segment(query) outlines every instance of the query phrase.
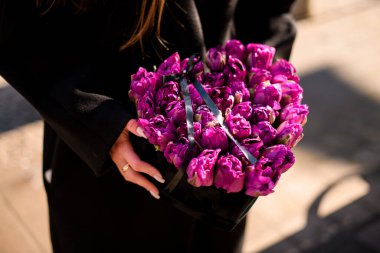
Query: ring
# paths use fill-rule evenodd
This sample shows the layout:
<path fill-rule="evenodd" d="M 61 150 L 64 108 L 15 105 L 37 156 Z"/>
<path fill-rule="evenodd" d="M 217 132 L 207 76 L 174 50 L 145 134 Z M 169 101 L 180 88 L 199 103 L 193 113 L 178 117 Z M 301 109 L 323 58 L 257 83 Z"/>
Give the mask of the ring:
<path fill-rule="evenodd" d="M 122 167 L 122 171 L 125 173 L 129 168 L 130 170 L 130 166 L 128 163 Z"/>

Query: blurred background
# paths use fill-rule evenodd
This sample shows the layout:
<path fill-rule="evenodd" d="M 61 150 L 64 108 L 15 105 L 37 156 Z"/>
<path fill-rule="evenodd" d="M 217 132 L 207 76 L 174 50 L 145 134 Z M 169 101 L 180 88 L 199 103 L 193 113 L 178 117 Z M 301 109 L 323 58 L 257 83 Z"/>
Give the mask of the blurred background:
<path fill-rule="evenodd" d="M 295 253 L 300 252 L 380 252 L 380 0 L 299 0 L 293 7 L 293 13 L 297 19 L 298 33 L 293 50 L 291 61 L 297 68 L 304 91 L 304 102 L 310 106 L 310 113 L 305 130 L 305 137 L 295 149 L 296 165 L 283 176 L 272 195 L 259 198 L 249 213 L 244 248 L 244 253 L 265 252 Z M 38 114 L 16 91 L 0 78 L 0 253 L 51 253 L 49 237 L 46 198 L 43 188 L 41 174 L 42 140 L 42 123 Z"/>

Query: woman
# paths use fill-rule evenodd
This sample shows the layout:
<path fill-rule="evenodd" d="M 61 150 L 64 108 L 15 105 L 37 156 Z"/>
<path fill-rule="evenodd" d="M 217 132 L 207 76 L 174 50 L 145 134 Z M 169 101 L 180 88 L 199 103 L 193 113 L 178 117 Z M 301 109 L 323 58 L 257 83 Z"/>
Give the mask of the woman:
<path fill-rule="evenodd" d="M 186 57 L 196 52 L 204 52 L 207 48 L 222 44 L 229 38 L 237 38 L 244 43 L 265 41 L 277 47 L 278 56 L 288 58 L 295 34 L 291 17 L 287 16 L 292 0 L 276 1 L 226 0 L 210 1 L 192 0 L 166 1 L 162 0 L 122 1 L 57 0 L 23 1 L 3 0 L 0 4 L 0 74 L 38 110 L 44 121 L 44 153 L 43 162 L 44 180 L 49 206 L 51 238 L 54 252 L 235 252 L 240 252 L 243 240 L 245 221 L 241 222 L 232 232 L 226 232 L 202 223 L 179 211 L 159 196 L 158 188 L 140 173 L 144 173 L 160 182 L 165 180 L 154 167 L 141 161 L 134 151 L 129 139 L 130 134 L 145 137 L 137 127 L 134 105 L 128 99 L 130 76 L 141 66 L 151 69 L 175 51 Z"/>

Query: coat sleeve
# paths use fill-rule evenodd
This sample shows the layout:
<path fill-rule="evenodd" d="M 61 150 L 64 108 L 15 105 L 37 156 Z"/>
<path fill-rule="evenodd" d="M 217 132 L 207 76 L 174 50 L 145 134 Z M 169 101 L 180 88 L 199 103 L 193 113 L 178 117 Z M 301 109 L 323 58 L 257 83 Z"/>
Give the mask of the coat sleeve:
<path fill-rule="evenodd" d="M 103 175 L 112 164 L 110 160 L 109 151 L 113 144 L 116 140 L 131 117 L 130 109 L 123 103 L 110 97 L 99 94 L 88 92 L 81 88 L 89 84 L 96 75 L 94 72 L 96 68 L 90 65 L 81 65 L 72 70 L 51 83 L 45 84 L 34 80 L 33 77 L 36 73 L 31 73 L 33 70 L 32 64 L 24 63 L 20 61 L 12 62 L 9 60 L 0 59 L 0 74 L 38 110 L 42 117 L 54 130 L 63 141 L 93 170 L 96 175 Z"/>
<path fill-rule="evenodd" d="M 276 57 L 289 58 L 291 50 L 296 34 L 296 28 L 294 19 L 290 13 L 291 7 L 295 0 L 270 0 L 262 1 L 242 0 L 238 0 L 236 7 L 234 19 L 235 29 L 235 33 L 234 37 L 246 43 L 252 42 L 254 37 L 256 42 L 264 43 L 276 47 Z"/>
<path fill-rule="evenodd" d="M 109 64 L 102 59 L 90 61 L 83 57 L 74 58 L 64 62 L 48 56 L 42 56 L 38 53 L 33 53 L 33 49 L 38 47 L 38 41 L 33 45 L 33 35 L 30 31 L 34 27 L 27 22 L 33 23 L 33 19 L 25 9 L 21 8 L 18 10 L 26 16 L 22 22 L 11 7 L 12 1 L 3 1 L 0 5 L 0 75 L 37 109 L 45 122 L 50 125 L 57 134 L 93 171 L 97 175 L 102 175 L 113 165 L 109 152 L 111 147 L 122 131 L 128 121 L 133 115 L 133 105 L 120 99 L 115 98 L 112 92 L 102 92 L 108 90 L 103 88 L 108 86 L 115 87 L 115 83 L 106 83 L 105 74 L 113 74 L 112 71 L 121 72 L 122 68 L 115 62 Z M 107 67 L 106 73 L 102 70 Z"/>

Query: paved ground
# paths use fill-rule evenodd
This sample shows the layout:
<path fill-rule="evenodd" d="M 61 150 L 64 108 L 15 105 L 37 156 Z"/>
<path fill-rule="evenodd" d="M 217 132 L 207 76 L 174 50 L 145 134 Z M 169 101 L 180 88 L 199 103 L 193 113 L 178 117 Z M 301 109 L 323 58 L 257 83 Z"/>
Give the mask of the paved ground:
<path fill-rule="evenodd" d="M 305 103 L 310 105 L 311 112 L 303 141 L 296 149 L 297 164 L 285 174 L 276 189 L 276 193 L 259 199 L 250 211 L 244 247 L 245 253 L 262 252 L 286 253 L 307 252 L 380 252 L 380 74 L 380 0 L 311 0 L 310 18 L 298 21 L 298 35 L 291 60 L 298 69 L 305 92 Z M 40 175 L 42 138 L 42 125 L 38 115 L 12 88 L 0 80 L 0 253 L 51 252 L 48 235 L 47 208 Z"/>

